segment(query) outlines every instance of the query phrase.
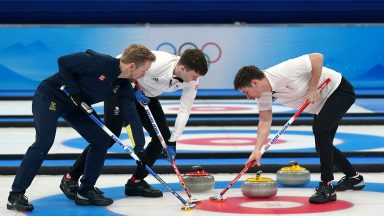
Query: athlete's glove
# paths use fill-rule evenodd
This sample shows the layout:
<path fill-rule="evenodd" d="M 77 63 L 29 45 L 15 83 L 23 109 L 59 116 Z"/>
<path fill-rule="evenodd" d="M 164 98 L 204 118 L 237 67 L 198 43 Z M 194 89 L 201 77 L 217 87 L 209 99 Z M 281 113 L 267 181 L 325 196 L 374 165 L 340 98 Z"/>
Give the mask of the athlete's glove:
<path fill-rule="evenodd" d="M 176 142 L 168 142 L 168 145 L 166 151 L 164 149 L 164 154 L 167 159 L 167 160 L 171 161 L 176 159 Z"/>
<path fill-rule="evenodd" d="M 167 146 L 166 154 L 167 160 L 171 161 L 170 162 L 174 160 L 175 160 L 176 156 L 176 147 L 174 146 Z"/>
<path fill-rule="evenodd" d="M 136 90 L 135 93 L 136 100 L 142 105 L 148 105 L 150 103 L 150 99 L 143 94 L 142 91 L 138 90 Z"/>

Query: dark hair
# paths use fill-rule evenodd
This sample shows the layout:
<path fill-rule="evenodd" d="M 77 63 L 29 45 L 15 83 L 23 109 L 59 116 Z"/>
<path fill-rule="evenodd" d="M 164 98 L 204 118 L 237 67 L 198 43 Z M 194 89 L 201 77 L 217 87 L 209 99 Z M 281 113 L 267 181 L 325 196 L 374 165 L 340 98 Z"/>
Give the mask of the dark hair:
<path fill-rule="evenodd" d="M 241 68 L 240 69 L 237 73 L 234 79 L 234 88 L 237 90 L 241 88 L 250 86 L 252 80 L 255 79 L 260 80 L 265 77 L 265 75 L 258 67 L 251 65 L 249 66 L 245 66 Z"/>
<path fill-rule="evenodd" d="M 208 69 L 208 64 L 204 54 L 201 50 L 197 49 L 186 49 L 182 54 L 178 63 L 179 64 L 183 65 L 189 70 L 193 70 L 200 75 L 203 76 L 207 73 Z"/>

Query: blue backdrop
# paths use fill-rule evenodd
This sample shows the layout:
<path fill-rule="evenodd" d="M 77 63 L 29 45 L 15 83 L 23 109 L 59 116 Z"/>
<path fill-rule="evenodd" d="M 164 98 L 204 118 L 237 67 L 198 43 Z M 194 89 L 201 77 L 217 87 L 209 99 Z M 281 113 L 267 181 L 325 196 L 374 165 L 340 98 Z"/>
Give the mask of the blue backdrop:
<path fill-rule="evenodd" d="M 325 60 L 324 64 L 340 72 L 345 76 L 358 88 L 384 88 L 384 25 L 378 25 L 143 25 L 101 26 L 0 26 L 0 90 L 34 90 L 39 81 L 57 71 L 57 58 L 62 55 L 91 49 L 114 56 L 120 54 L 129 43 L 140 43 L 154 50 L 158 49 L 176 53 L 190 47 L 195 47 L 203 50 L 211 63 L 207 76 L 203 78 L 199 88 L 208 89 L 232 89 L 232 83 L 234 75 L 241 66 L 253 64 L 264 69 L 289 58 L 312 52 L 320 52 L 324 54 Z"/>

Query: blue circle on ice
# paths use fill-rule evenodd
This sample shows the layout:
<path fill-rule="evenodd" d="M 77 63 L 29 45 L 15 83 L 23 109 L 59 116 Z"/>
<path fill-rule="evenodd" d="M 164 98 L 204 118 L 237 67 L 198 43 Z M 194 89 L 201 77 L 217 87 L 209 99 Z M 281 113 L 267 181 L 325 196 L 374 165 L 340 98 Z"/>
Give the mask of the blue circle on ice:
<path fill-rule="evenodd" d="M 338 132 L 335 138 L 343 141 L 336 147 L 342 151 L 355 151 L 373 149 L 382 147 L 382 143 L 384 143 L 384 137 L 372 135 L 351 133 Z M 219 134 L 217 133 L 228 134 L 232 133 L 235 134 L 255 134 L 256 137 L 257 131 L 255 130 L 248 130 L 185 130 L 183 134 L 187 134 L 191 135 L 196 134 L 197 136 L 200 134 Z M 81 137 L 69 139 L 64 141 L 63 144 L 69 147 L 83 149 L 89 144 Z M 269 147 L 268 151 L 271 152 L 315 152 L 315 150 L 312 146 L 307 148 L 300 148 L 290 149 L 288 145 L 286 149 L 273 150 L 275 149 Z M 284 134 L 294 135 L 309 136 L 313 137 L 312 131 L 303 131 L 289 130 L 289 129 L 283 133 L 280 138 L 284 139 Z M 118 145 L 113 145 L 109 150 L 109 152 L 119 153 L 123 153 L 125 151 Z M 127 134 L 123 133 L 119 138 L 123 140 L 128 138 Z M 277 130 L 271 130 L 271 135 L 274 136 L 277 132 Z M 148 136 L 148 134 L 145 135 Z"/>

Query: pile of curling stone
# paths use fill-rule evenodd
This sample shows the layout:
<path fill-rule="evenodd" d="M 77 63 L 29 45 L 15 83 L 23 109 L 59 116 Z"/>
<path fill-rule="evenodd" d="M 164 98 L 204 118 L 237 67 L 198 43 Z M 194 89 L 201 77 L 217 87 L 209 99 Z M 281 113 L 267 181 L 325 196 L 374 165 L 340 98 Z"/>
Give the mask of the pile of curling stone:
<path fill-rule="evenodd" d="M 204 192 L 210 190 L 214 188 L 215 181 L 214 176 L 207 172 L 205 172 L 201 166 L 192 166 L 192 172 L 189 172 L 182 175 L 183 180 L 184 180 L 186 185 L 191 192 Z"/>
<path fill-rule="evenodd" d="M 254 198 L 263 198 L 275 196 L 277 193 L 277 183 L 270 178 L 267 178 L 261 177 L 262 171 L 258 171 L 256 174 L 256 177 L 246 179 L 243 183 L 241 187 L 242 194 L 247 197 Z"/>
<path fill-rule="evenodd" d="M 291 161 L 290 163 L 291 167 L 283 167 L 279 170 L 278 170 L 276 179 L 279 184 L 290 186 L 301 186 L 307 184 L 310 180 L 310 172 L 306 169 L 303 167 L 299 166 L 299 164 L 295 161 Z"/>

